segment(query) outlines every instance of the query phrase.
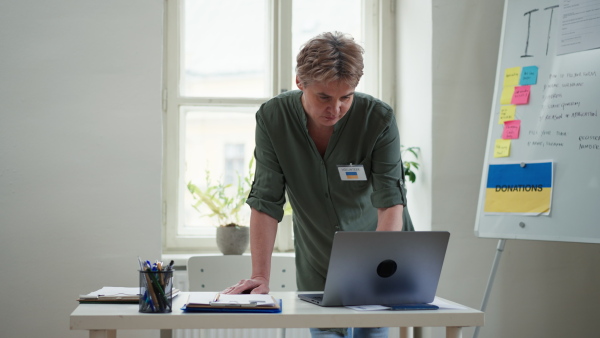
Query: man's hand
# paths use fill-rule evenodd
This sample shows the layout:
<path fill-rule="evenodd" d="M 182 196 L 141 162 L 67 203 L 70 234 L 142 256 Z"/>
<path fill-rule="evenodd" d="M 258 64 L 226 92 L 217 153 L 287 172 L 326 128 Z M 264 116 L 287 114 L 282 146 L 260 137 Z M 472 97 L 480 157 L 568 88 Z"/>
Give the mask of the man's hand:
<path fill-rule="evenodd" d="M 268 285 L 269 283 L 267 279 L 260 277 L 250 279 L 244 279 L 232 286 L 222 291 L 222 293 L 227 294 L 241 294 L 245 293 L 258 294 L 268 294 L 270 290 Z"/>

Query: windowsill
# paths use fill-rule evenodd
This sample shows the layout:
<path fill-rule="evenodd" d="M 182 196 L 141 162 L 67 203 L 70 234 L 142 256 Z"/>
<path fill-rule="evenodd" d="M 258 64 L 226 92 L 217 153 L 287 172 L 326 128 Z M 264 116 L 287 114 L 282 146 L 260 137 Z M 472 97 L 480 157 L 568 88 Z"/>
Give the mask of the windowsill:
<path fill-rule="evenodd" d="M 223 254 L 219 252 L 207 252 L 203 253 L 178 254 L 163 254 L 161 259 L 165 262 L 170 262 L 172 259 L 175 263 L 174 264 L 175 269 L 180 271 L 187 270 L 187 263 L 190 257 L 195 256 L 220 256 Z M 295 252 L 274 252 L 273 256 L 291 257 L 295 257 Z M 249 253 L 244 253 L 244 255 L 249 256 Z"/>

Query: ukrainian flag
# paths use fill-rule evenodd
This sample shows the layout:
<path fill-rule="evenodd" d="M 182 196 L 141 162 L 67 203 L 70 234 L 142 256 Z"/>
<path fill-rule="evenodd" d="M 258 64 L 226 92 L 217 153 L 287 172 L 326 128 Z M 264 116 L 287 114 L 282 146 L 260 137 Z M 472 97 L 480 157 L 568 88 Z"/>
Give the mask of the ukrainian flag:
<path fill-rule="evenodd" d="M 358 176 L 358 172 L 346 172 L 346 178 L 349 179 L 356 179 L 360 178 Z"/>
<path fill-rule="evenodd" d="M 541 163 L 527 163 L 524 167 L 520 164 L 511 164 L 489 165 L 484 212 L 489 213 L 513 213 L 534 215 L 545 214 L 549 213 L 551 204 L 552 188 L 553 166 L 553 162 L 545 162 Z"/>

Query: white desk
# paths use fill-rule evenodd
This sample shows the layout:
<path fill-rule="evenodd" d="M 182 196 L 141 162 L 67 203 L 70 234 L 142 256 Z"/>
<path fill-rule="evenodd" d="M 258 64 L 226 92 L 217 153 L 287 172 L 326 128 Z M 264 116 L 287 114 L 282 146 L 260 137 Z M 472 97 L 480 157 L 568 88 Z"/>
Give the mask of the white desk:
<path fill-rule="evenodd" d="M 482 326 L 484 322 L 484 314 L 480 311 L 456 304 L 464 309 L 413 311 L 357 311 L 341 307 L 321 307 L 299 300 L 296 292 L 272 292 L 273 297 L 282 298 L 283 306 L 282 313 L 184 313 L 181 309 L 188 299 L 188 293 L 183 292 L 173 299 L 173 312 L 164 314 L 144 314 L 138 312 L 138 305 L 128 304 L 80 304 L 70 316 L 70 330 L 89 330 L 89 338 L 116 338 L 116 330 L 147 329 L 161 330 L 161 337 L 170 337 L 173 329 L 245 328 L 296 328 L 367 327 L 400 327 L 400 337 L 407 337 L 409 327 L 446 327 L 446 338 L 462 338 L 462 327 Z"/>

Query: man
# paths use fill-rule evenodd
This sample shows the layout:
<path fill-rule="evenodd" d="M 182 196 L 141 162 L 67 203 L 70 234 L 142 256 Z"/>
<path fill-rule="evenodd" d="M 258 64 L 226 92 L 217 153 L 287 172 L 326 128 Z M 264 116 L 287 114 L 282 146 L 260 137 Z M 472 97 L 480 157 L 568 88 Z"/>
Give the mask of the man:
<path fill-rule="evenodd" d="M 363 50 L 351 37 L 336 32 L 322 34 L 308 41 L 297 55 L 296 82 L 299 90 L 284 93 L 263 104 L 256 115 L 256 175 L 247 203 L 251 208 L 250 228 L 251 232 L 252 276 L 225 290 L 226 293 L 269 293 L 270 262 L 278 223 L 282 218 L 286 191 L 292 205 L 295 240 L 297 285 L 299 291 L 323 291 L 335 231 L 389 231 L 412 230 L 412 223 L 405 207 L 406 201 L 398 130 L 393 111 L 388 105 L 368 95 L 354 92 L 363 73 Z M 310 329 L 313 336 L 339 337 L 338 333 L 346 334 L 348 330 L 328 330 Z M 387 329 L 357 329 L 364 337 L 387 337 Z"/>

